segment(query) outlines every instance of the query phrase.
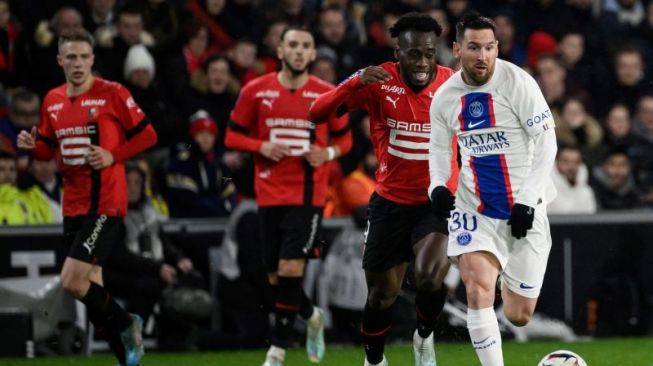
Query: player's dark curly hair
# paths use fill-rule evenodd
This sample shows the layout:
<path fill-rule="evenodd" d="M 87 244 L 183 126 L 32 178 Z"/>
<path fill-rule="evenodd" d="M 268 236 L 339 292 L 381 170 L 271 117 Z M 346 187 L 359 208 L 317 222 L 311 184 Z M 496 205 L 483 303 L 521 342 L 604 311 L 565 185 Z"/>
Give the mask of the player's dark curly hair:
<path fill-rule="evenodd" d="M 389 29 L 390 35 L 394 38 L 398 37 L 400 33 L 408 30 L 412 30 L 422 32 L 434 32 L 439 37 L 442 32 L 442 28 L 435 19 L 433 19 L 429 14 L 414 12 L 410 12 L 399 17 L 395 24 Z"/>
<path fill-rule="evenodd" d="M 496 24 L 491 18 L 485 17 L 476 12 L 468 12 L 462 16 L 462 17 L 456 25 L 456 38 L 457 42 L 462 42 L 464 35 L 465 30 L 468 29 L 480 30 L 485 29 L 491 29 L 496 35 Z"/>

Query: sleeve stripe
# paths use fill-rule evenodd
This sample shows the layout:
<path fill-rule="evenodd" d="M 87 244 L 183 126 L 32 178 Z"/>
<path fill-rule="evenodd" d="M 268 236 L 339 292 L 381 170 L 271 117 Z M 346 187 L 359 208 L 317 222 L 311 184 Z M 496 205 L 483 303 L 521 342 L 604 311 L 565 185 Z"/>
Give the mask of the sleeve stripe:
<path fill-rule="evenodd" d="M 349 132 L 350 131 L 350 127 L 348 123 L 346 126 L 340 129 L 332 131 L 329 131 L 330 135 L 333 137 L 337 137 L 342 136 Z"/>
<path fill-rule="evenodd" d="M 249 134 L 249 129 L 238 124 L 232 120 L 229 120 L 228 124 L 228 128 L 229 128 L 237 132 L 239 132 L 243 134 Z"/>
<path fill-rule="evenodd" d="M 38 133 L 36 139 L 39 140 L 43 141 L 45 143 L 50 147 L 52 148 L 56 148 L 57 147 L 57 143 L 52 139 L 44 136 Z"/>
<path fill-rule="evenodd" d="M 135 127 L 130 130 L 126 132 L 125 137 L 126 135 L 127 140 L 129 140 L 142 131 L 150 124 L 150 120 L 146 117 L 144 117 Z"/>

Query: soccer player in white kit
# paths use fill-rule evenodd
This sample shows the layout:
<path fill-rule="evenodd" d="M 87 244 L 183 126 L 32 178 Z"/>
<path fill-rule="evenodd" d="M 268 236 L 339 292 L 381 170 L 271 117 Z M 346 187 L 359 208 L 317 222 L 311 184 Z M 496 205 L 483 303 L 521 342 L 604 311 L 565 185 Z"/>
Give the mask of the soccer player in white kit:
<path fill-rule="evenodd" d="M 528 323 L 534 311 L 542 284 L 551 244 L 546 205 L 555 195 L 549 176 L 554 163 L 557 147 L 552 114 L 535 80 L 527 73 L 515 65 L 497 58 L 498 42 L 495 36 L 495 24 L 491 19 L 472 13 L 464 16 L 456 26 L 456 39 L 453 49 L 463 68 L 445 82 L 434 96 L 430 110 L 431 128 L 429 159 L 431 182 L 429 190 L 433 212 L 438 217 L 449 217 L 448 257 L 460 270 L 461 278 L 465 286 L 468 304 L 467 324 L 471 340 L 482 365 L 503 365 L 500 331 L 493 307 L 497 279 L 500 273 L 505 316 L 515 325 L 522 326 Z M 450 146 L 453 134 L 457 135 L 462 164 L 456 198 L 445 186 L 450 174 Z"/>

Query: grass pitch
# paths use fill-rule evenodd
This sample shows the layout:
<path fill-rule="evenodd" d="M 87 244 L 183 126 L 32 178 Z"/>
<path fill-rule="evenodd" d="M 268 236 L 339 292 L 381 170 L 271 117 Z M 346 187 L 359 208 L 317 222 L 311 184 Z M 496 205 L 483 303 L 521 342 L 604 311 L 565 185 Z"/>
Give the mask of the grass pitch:
<path fill-rule="evenodd" d="M 653 366 L 653 338 L 625 338 L 621 339 L 605 339 L 574 343 L 552 342 L 536 342 L 522 343 L 506 342 L 503 346 L 506 366 L 535 366 L 545 354 L 558 349 L 569 349 L 581 355 L 587 362 L 589 366 Z M 266 350 L 259 350 L 194 353 L 161 353 L 149 352 L 143 360 L 143 366 L 261 366 Z M 33 360 L 0 358 L 0 366 L 115 366 L 115 360 L 108 353 L 87 357 L 80 356 L 75 357 L 37 358 Z M 467 343 L 445 343 L 436 345 L 439 366 L 458 366 L 479 365 L 471 345 Z M 361 366 L 363 362 L 363 348 L 348 346 L 332 346 L 327 348 L 327 354 L 320 366 Z M 390 366 L 413 366 L 412 345 L 391 345 L 386 348 L 386 353 Z M 311 365 L 302 349 L 293 349 L 287 355 L 285 366 Z"/>

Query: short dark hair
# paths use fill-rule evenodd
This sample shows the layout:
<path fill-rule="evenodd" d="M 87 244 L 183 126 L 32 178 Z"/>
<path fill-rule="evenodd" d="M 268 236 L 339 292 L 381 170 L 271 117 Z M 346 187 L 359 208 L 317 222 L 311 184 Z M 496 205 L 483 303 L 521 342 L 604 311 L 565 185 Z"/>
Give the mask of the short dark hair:
<path fill-rule="evenodd" d="M 437 21 L 427 14 L 415 12 L 409 12 L 399 17 L 395 24 L 389 29 L 391 37 L 395 38 L 399 36 L 402 32 L 410 30 L 421 32 L 434 32 L 439 37 L 442 32 L 442 28 Z"/>
<path fill-rule="evenodd" d="M 89 32 L 84 29 L 78 29 L 74 30 L 67 31 L 61 34 L 58 41 L 58 46 L 61 47 L 64 43 L 69 42 L 85 42 L 89 44 L 93 49 L 95 45 L 95 41 L 93 37 Z"/>
<path fill-rule="evenodd" d="M 20 87 L 12 93 L 10 100 L 10 111 L 16 111 L 17 103 L 20 102 L 24 102 L 29 103 L 36 99 L 37 104 L 41 102 L 38 94 L 26 88 Z"/>
<path fill-rule="evenodd" d="M 476 12 L 468 12 L 462 16 L 456 25 L 456 41 L 461 43 L 464 37 L 464 32 L 468 29 L 480 30 L 485 29 L 491 29 L 494 34 L 496 34 L 496 23 L 490 18 L 483 16 Z"/>
<path fill-rule="evenodd" d="M 285 27 L 280 36 L 280 40 L 283 40 L 286 34 L 290 31 L 298 31 L 310 33 L 312 37 L 314 35 L 313 34 L 309 28 L 303 25 L 289 25 Z"/>

